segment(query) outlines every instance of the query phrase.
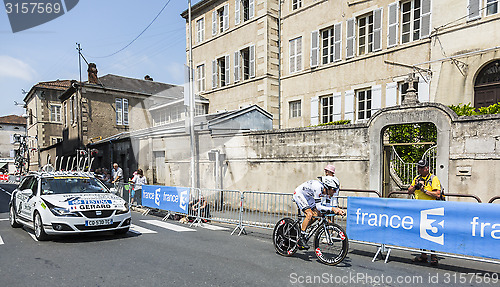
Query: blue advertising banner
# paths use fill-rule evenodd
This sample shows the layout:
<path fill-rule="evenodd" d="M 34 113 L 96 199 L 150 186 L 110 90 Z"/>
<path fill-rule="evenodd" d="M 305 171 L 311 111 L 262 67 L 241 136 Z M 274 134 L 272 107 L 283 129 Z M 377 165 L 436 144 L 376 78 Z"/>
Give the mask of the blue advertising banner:
<path fill-rule="evenodd" d="M 417 248 L 474 256 L 500 259 L 500 208 L 499 204 L 449 202 L 445 201 L 372 198 L 349 197 L 348 202 L 347 232 L 349 239 L 406 247 Z"/>
<path fill-rule="evenodd" d="M 188 213 L 189 199 L 189 188 L 181 187 L 156 186 L 150 185 L 143 185 L 142 190 L 142 205 L 147 207 L 176 212 L 187 214 Z"/>

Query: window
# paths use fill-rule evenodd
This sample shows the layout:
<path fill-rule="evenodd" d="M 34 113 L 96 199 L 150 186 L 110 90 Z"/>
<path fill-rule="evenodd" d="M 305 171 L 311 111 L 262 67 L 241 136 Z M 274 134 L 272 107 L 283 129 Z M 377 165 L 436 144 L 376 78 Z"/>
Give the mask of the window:
<path fill-rule="evenodd" d="M 290 73 L 293 73 L 302 70 L 302 37 L 298 37 L 289 41 L 290 61 L 289 60 L 290 69 Z"/>
<path fill-rule="evenodd" d="M 198 102 L 195 106 L 195 116 L 207 114 L 207 106 L 204 104 L 198 104 Z"/>
<path fill-rule="evenodd" d="M 240 23 L 240 18 L 243 22 L 249 20 L 254 17 L 255 10 L 255 6 L 254 1 L 256 0 L 235 0 L 235 25 L 241 24 Z"/>
<path fill-rule="evenodd" d="M 128 114 L 129 116 L 129 110 L 128 99 L 120 98 L 116 98 L 115 101 L 116 121 L 116 125 L 128 125 L 129 123 L 129 119 Z"/>
<path fill-rule="evenodd" d="M 333 121 L 334 109 L 334 97 L 332 96 L 321 97 L 321 123 L 326 123 L 331 122 Z"/>
<path fill-rule="evenodd" d="M 302 7 L 302 0 L 292 0 L 292 10 L 295 10 Z"/>
<path fill-rule="evenodd" d="M 204 28 L 205 24 L 204 22 L 204 18 L 202 18 L 196 21 L 196 42 L 199 43 L 200 43 L 204 41 Z"/>
<path fill-rule="evenodd" d="M 51 145 L 61 142 L 62 142 L 62 138 L 58 137 L 51 137 Z"/>
<path fill-rule="evenodd" d="M 255 77 L 255 46 L 250 46 L 239 51 L 235 52 L 234 65 L 234 79 L 236 83 L 240 80 L 246 80 Z"/>
<path fill-rule="evenodd" d="M 411 41 L 415 41 L 420 39 L 420 12 L 421 14 L 420 0 L 414 0 L 402 4 L 401 10 L 402 28 L 402 33 L 401 35 L 402 43 L 407 43 Z"/>
<path fill-rule="evenodd" d="M 289 118 L 294 118 L 301 117 L 301 101 L 299 100 L 295 100 L 297 101 L 293 101 L 289 102 Z"/>
<path fill-rule="evenodd" d="M 227 30 L 229 29 L 229 16 L 228 12 L 229 8 L 227 4 L 222 7 L 212 12 L 212 35 L 216 35 L 218 33 L 222 33 Z"/>
<path fill-rule="evenodd" d="M 492 15 L 498 13 L 498 0 L 487 0 L 486 5 L 486 15 Z"/>
<path fill-rule="evenodd" d="M 320 31 L 321 43 L 321 59 L 322 57 L 321 63 L 324 64 L 332 63 L 341 59 L 341 23 L 340 23 L 326 29 Z"/>
<path fill-rule="evenodd" d="M 196 70 L 196 74 L 197 88 L 198 92 L 202 92 L 205 91 L 205 68 L 204 64 L 197 66 Z"/>
<path fill-rule="evenodd" d="M 358 120 L 366 120 L 370 118 L 371 116 L 371 106 L 372 98 L 371 89 L 367 89 L 369 90 L 363 90 L 357 91 L 358 114 Z"/>
<path fill-rule="evenodd" d="M 373 51 L 373 39 L 374 41 L 373 34 L 374 22 L 373 15 L 367 15 L 369 16 L 362 17 L 358 19 L 358 55 L 362 55 Z"/>
<path fill-rule="evenodd" d="M 64 102 L 63 107 L 64 123 L 64 127 L 66 128 L 68 124 L 68 117 L 66 113 L 67 113 L 67 102 Z"/>
<path fill-rule="evenodd" d="M 222 87 L 227 86 L 230 82 L 230 59 L 229 55 L 227 55 L 216 60 L 212 61 L 212 88 Z"/>
<path fill-rule="evenodd" d="M 53 122 L 61 122 L 61 105 L 53 104 L 51 104 L 50 107 L 50 121 Z"/>

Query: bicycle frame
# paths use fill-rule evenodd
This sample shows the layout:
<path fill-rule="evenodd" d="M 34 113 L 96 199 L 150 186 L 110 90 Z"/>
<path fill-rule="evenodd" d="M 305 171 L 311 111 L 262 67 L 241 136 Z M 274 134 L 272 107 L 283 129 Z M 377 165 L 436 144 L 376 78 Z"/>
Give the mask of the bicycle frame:
<path fill-rule="evenodd" d="M 326 223 L 328 222 L 326 218 L 326 215 L 323 215 L 319 216 L 313 216 L 312 219 L 315 220 L 319 220 L 319 222 L 315 221 L 313 221 L 309 227 L 311 227 L 311 229 L 306 233 L 305 238 L 308 242 L 310 238 L 314 236 L 314 235 L 321 227 L 325 228 L 325 233 L 327 237 L 329 237 L 330 236 L 328 232 L 326 232 Z M 301 214 L 300 208 L 299 210 L 298 217 L 294 222 L 294 224 L 301 224 L 306 216 Z M 331 238 L 326 238 L 330 242 L 331 242 Z M 328 215 L 330 216 L 334 216 L 333 213 L 332 215 Z"/>

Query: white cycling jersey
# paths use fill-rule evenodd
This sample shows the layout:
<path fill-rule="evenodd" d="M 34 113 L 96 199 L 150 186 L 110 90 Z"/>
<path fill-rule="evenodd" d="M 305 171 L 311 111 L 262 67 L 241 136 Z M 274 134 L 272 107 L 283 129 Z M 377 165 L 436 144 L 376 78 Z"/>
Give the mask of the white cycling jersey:
<path fill-rule="evenodd" d="M 320 181 L 316 180 L 310 180 L 303 183 L 296 188 L 294 194 L 293 199 L 298 205 L 300 209 L 304 210 L 308 208 L 315 208 L 320 211 L 331 211 L 333 207 L 337 207 L 337 201 L 336 197 L 330 197 L 327 195 L 322 193 L 324 186 Z M 335 191 L 334 196 L 338 194 L 339 189 L 337 188 Z"/>

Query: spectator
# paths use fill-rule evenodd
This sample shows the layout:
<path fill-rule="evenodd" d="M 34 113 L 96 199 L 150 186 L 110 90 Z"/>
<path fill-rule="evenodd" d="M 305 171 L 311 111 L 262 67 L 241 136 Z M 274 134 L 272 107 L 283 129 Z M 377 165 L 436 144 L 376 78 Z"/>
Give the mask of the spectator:
<path fill-rule="evenodd" d="M 424 158 L 417 163 L 418 175 L 413 181 L 408 190 L 409 194 L 414 194 L 415 199 L 422 200 L 439 200 L 441 197 L 441 185 L 438 177 L 434 175 L 429 172 L 429 164 Z M 424 251 L 422 254 L 415 257 L 412 261 L 415 262 L 427 262 L 427 255 Z M 438 265 L 438 259 L 436 255 L 432 253 L 430 263 L 433 267 Z"/>
<path fill-rule="evenodd" d="M 147 184 L 147 180 L 145 176 L 143 175 L 143 171 L 142 169 L 138 169 L 135 174 L 133 178 L 129 180 L 134 184 L 131 195 L 131 204 L 138 203 L 136 204 L 141 204 L 142 192 L 142 185 L 146 185 Z"/>
<path fill-rule="evenodd" d="M 199 200 L 195 201 L 191 206 L 192 213 L 193 215 L 198 216 L 198 212 L 199 210 L 199 215 L 203 218 L 203 222 L 208 222 L 207 218 L 211 217 L 210 216 L 209 205 L 203 195 L 201 195 Z"/>
<path fill-rule="evenodd" d="M 115 184 L 118 183 L 123 183 L 123 170 L 119 167 L 117 163 L 114 163 L 113 166 L 113 170 L 112 168 L 111 175 L 112 179 L 111 183 Z"/>
<path fill-rule="evenodd" d="M 330 165 L 327 165 L 324 169 L 326 177 L 327 176 L 334 176 L 335 174 L 335 168 L 334 166 L 329 164 Z"/>

